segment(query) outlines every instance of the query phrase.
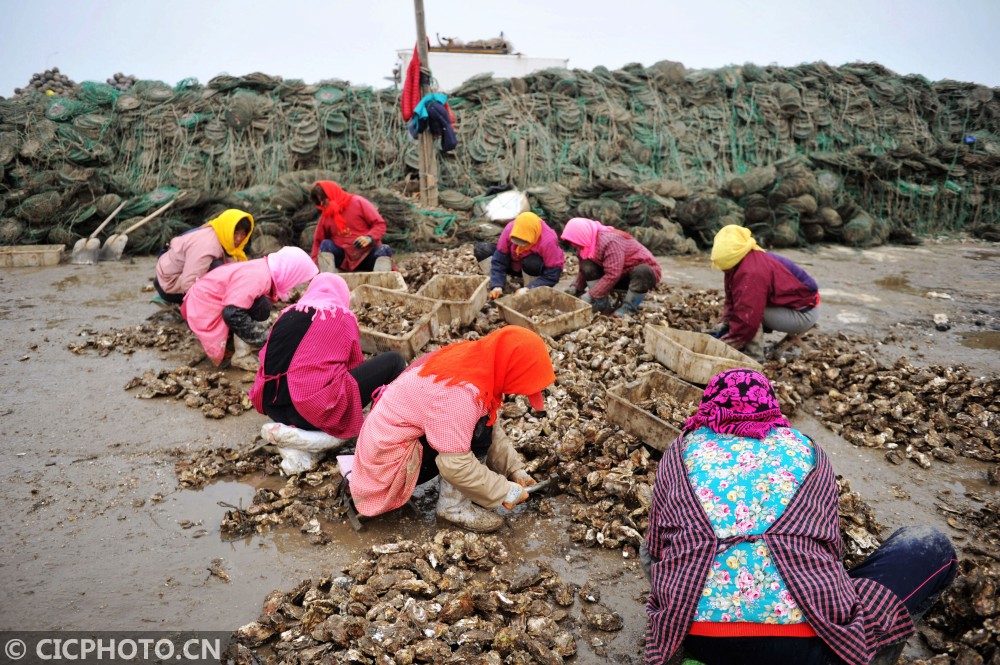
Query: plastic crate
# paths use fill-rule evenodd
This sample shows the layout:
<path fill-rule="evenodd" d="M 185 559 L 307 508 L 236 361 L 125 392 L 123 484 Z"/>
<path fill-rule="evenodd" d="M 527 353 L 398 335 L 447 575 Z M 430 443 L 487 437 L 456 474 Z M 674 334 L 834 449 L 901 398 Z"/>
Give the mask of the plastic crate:
<path fill-rule="evenodd" d="M 440 302 L 439 318 L 443 324 L 470 325 L 487 302 L 489 291 L 489 278 L 482 276 L 436 275 L 417 291 L 418 295 L 433 299 Z"/>
<path fill-rule="evenodd" d="M 662 371 L 655 370 L 629 383 L 613 387 L 607 391 L 607 419 L 657 450 L 664 451 L 680 433 L 683 422 L 669 422 L 637 405 L 655 394 L 669 393 L 680 404 L 691 402 L 691 408 L 684 418 L 694 414 L 703 393 L 701 389 Z"/>
<path fill-rule="evenodd" d="M 0 267 L 34 267 L 59 265 L 62 253 L 65 248 L 65 244 L 55 245 L 23 245 L 0 247 Z"/>
<path fill-rule="evenodd" d="M 539 287 L 528 290 L 526 294 L 506 296 L 496 301 L 504 321 L 530 329 L 541 335 L 555 336 L 586 326 L 594 316 L 590 305 L 575 297 L 550 287 Z M 553 313 L 549 316 L 532 318 L 525 313 L 543 308 Z"/>
<path fill-rule="evenodd" d="M 364 285 L 374 286 L 390 290 L 401 291 L 406 291 L 407 287 L 404 279 L 401 273 L 394 271 L 382 271 L 378 272 L 360 272 L 354 273 L 346 272 L 337 274 L 344 279 L 348 286 L 352 291 L 359 286 Z"/>
<path fill-rule="evenodd" d="M 390 335 L 377 330 L 359 325 L 360 346 L 364 352 L 375 354 L 391 351 L 400 352 L 409 362 L 438 332 L 438 315 L 439 303 L 424 297 L 368 285 L 361 285 L 351 292 L 350 308 L 356 313 L 365 302 L 375 305 L 395 305 L 420 310 L 420 316 L 409 331 L 402 335 Z"/>
<path fill-rule="evenodd" d="M 649 324 L 645 328 L 645 349 L 662 364 L 686 381 L 697 384 L 706 385 L 716 374 L 730 369 L 747 368 L 759 371 L 763 369 L 761 364 L 708 334 L 674 329 Z"/>

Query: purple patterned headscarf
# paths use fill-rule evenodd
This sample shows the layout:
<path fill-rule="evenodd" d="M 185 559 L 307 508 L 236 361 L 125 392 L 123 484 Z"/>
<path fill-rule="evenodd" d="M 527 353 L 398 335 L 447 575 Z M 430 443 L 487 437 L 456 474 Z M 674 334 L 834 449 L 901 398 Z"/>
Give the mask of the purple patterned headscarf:
<path fill-rule="evenodd" d="M 718 374 L 707 385 L 697 412 L 684 423 L 683 434 L 705 426 L 715 432 L 759 439 L 764 439 L 772 428 L 791 426 L 783 415 L 771 385 L 765 376 L 755 371 L 746 368 L 729 370 Z"/>

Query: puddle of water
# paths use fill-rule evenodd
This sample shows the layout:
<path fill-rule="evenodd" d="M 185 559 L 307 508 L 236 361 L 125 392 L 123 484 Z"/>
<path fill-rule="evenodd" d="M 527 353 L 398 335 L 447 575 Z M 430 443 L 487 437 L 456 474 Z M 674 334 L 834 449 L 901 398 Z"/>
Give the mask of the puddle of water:
<path fill-rule="evenodd" d="M 915 295 L 923 295 L 920 290 L 910 285 L 908 278 L 901 276 L 890 276 L 875 281 L 874 284 L 879 287 L 886 290 Z"/>
<path fill-rule="evenodd" d="M 961 345 L 968 348 L 990 350 L 1000 350 L 1000 332 L 994 331 L 987 331 L 985 332 L 970 333 L 962 336 Z"/>

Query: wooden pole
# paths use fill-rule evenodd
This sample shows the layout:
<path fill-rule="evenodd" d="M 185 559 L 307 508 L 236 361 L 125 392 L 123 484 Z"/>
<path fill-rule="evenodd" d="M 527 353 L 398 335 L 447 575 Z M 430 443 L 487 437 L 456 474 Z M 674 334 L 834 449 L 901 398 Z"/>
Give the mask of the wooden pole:
<path fill-rule="evenodd" d="M 428 129 L 419 134 L 420 172 L 420 198 L 422 207 L 434 207 L 438 206 L 437 163 L 433 135 Z M 422 74 L 425 68 L 429 75 L 430 70 L 429 66 L 423 0 L 414 0 L 417 32 L 418 55 L 420 59 Z M 420 84 L 421 96 L 427 95 L 430 91 L 430 85 Z"/>

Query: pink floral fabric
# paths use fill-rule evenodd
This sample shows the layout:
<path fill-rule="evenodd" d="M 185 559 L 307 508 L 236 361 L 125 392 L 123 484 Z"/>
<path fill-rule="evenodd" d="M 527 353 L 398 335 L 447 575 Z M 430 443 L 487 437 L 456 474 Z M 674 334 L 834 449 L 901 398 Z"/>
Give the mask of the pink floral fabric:
<path fill-rule="evenodd" d="M 789 592 L 761 535 L 778 520 L 815 463 L 815 453 L 808 439 L 790 427 L 774 428 L 764 440 L 717 433 L 705 426 L 683 437 L 683 460 L 695 494 L 711 524 L 717 539 L 733 544 L 716 553 L 694 618 L 695 622 L 741 622 L 786 624 L 802 623 L 807 620 Z"/>
<path fill-rule="evenodd" d="M 782 413 L 778 401 L 768 380 L 764 375 L 749 369 L 734 369 L 717 374 L 706 387 L 697 412 L 684 423 L 683 432 L 687 433 L 705 426 L 717 433 L 725 433 L 758 439 L 764 439 L 771 429 L 777 427 L 790 427 L 789 423 Z"/>

